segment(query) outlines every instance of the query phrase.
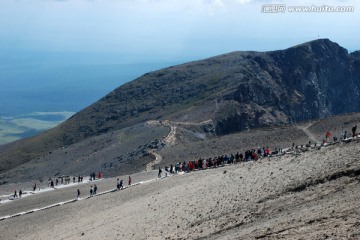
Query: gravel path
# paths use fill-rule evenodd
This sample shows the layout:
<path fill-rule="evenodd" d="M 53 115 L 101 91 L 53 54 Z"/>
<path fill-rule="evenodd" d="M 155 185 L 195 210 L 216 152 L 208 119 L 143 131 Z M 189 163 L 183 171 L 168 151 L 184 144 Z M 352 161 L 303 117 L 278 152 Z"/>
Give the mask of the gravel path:
<path fill-rule="evenodd" d="M 314 123 L 309 123 L 308 125 L 304 126 L 298 125 L 297 127 L 303 131 L 309 138 L 312 142 L 316 143 L 318 142 L 315 136 L 308 130 Z"/>

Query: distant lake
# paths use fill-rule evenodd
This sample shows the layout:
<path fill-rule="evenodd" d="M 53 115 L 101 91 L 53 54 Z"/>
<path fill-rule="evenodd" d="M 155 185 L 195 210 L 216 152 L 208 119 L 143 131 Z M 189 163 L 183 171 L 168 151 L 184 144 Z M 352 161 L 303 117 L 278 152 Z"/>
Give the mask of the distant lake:
<path fill-rule="evenodd" d="M 56 66 L 29 64 L 11 66 L 7 65 L 0 66 L 0 116 L 16 116 L 41 111 L 41 112 L 52 111 L 70 111 L 77 112 L 93 103 L 113 90 L 123 84 L 136 78 L 149 71 L 164 67 L 165 64 L 153 64 L 119 65 L 114 64 L 102 65 L 79 65 L 73 64 L 69 65 L 65 64 Z"/>
<path fill-rule="evenodd" d="M 147 72 L 157 70 L 174 64 L 170 63 L 132 64 L 121 64 L 83 63 L 78 63 L 73 59 L 73 63 L 68 63 L 63 59 L 52 59 L 48 63 L 44 60 L 34 61 L 30 58 L 28 61 L 23 57 L 20 62 L 18 59 L 7 59 L 0 55 L 0 144 L 2 144 L 26 137 L 32 136 L 50 128 L 65 120 L 70 116 L 95 102 L 116 88 L 129 81 L 133 80 Z M 37 56 L 38 60 L 42 56 Z"/>

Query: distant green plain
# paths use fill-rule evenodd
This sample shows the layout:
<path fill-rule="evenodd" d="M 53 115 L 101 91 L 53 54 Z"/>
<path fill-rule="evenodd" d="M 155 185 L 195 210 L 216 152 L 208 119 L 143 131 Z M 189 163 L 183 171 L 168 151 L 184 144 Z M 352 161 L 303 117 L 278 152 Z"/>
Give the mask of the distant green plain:
<path fill-rule="evenodd" d="M 75 112 L 36 112 L 31 114 L 17 117 L 0 117 L 0 145 L 8 143 L 24 138 L 33 136 L 53 127 L 54 127 L 67 119 L 72 116 Z"/>

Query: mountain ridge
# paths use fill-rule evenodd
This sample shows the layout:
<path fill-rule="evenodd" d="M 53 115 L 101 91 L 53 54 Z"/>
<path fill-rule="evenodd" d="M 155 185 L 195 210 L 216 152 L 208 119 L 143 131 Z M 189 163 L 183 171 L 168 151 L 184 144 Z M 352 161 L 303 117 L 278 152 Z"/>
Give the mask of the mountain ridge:
<path fill-rule="evenodd" d="M 208 130 L 219 136 L 254 128 L 294 123 L 307 120 L 323 118 L 344 113 L 360 111 L 360 52 L 356 51 L 349 54 L 346 49 L 327 39 L 319 39 L 281 50 L 265 52 L 237 51 L 205 59 L 182 64 L 147 73 L 136 79 L 119 87 L 93 104 L 73 116 L 57 127 L 37 136 L 0 147 L 0 157 L 2 161 L 0 173 L 40 156 L 56 148 L 76 143 L 94 136 L 128 127 L 150 120 L 167 120 L 197 122 L 212 120 L 213 128 Z"/>

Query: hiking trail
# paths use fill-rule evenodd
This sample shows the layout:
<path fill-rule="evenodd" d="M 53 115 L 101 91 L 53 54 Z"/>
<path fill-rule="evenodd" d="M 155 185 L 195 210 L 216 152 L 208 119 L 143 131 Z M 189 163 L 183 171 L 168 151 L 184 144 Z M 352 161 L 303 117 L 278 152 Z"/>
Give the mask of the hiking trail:
<path fill-rule="evenodd" d="M 165 137 L 164 141 L 166 144 L 167 145 L 175 145 L 176 137 L 176 132 L 177 128 L 174 123 L 173 125 L 170 121 L 166 120 L 164 123 L 165 126 L 169 126 L 170 127 L 170 131 L 168 135 L 166 136 L 168 137 Z"/>
<path fill-rule="evenodd" d="M 310 123 L 305 126 L 299 126 L 298 124 L 297 128 L 303 131 L 310 139 L 312 141 L 316 143 L 318 142 L 316 138 L 308 129 L 308 128 L 312 126 L 315 122 L 312 122 Z"/>
<path fill-rule="evenodd" d="M 145 170 L 146 172 L 154 170 L 154 166 L 157 164 L 159 164 L 162 160 L 163 159 L 161 155 L 157 153 L 153 150 L 148 152 L 149 154 L 154 156 L 155 158 L 155 160 L 148 163 Z"/>
<path fill-rule="evenodd" d="M 187 122 L 173 122 L 169 120 L 161 121 L 154 120 L 150 120 L 145 123 L 151 126 L 163 125 L 164 126 L 170 127 L 170 131 L 163 141 L 164 141 L 167 147 L 175 145 L 176 139 L 177 130 L 178 126 L 176 125 L 193 126 L 200 126 L 206 124 L 208 124 L 212 122 L 212 120 L 207 120 L 199 123 Z M 155 150 L 151 150 L 147 152 L 154 157 L 156 159 L 148 163 L 145 169 L 145 171 L 149 171 L 154 170 L 153 167 L 161 162 L 163 158 L 160 154 L 156 153 Z"/>

